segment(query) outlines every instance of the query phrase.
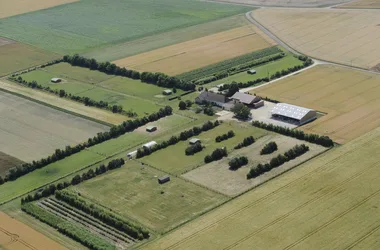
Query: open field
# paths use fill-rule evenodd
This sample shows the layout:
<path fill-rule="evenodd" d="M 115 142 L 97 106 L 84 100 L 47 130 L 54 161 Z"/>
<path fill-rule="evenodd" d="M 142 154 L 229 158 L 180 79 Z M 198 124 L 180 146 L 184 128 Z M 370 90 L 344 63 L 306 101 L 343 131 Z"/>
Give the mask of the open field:
<path fill-rule="evenodd" d="M 58 55 L 50 52 L 44 51 L 40 49 L 24 44 L 19 43 L 4 39 L 0 37 L 0 76 L 2 76 L 18 71 L 50 61 L 58 58 Z M 0 13 L 1 11 L 1 5 L 0 7 Z"/>
<path fill-rule="evenodd" d="M 107 46 L 103 48 L 99 48 L 84 54 L 85 57 L 90 58 L 94 58 L 100 61 L 112 61 L 134 55 L 171 45 L 199 38 L 216 33 L 243 26 L 247 24 L 248 22 L 244 15 L 237 15 L 225 18 L 184 28 L 176 29 L 166 32 L 141 38 L 136 40 L 130 41 L 123 43 Z"/>
<path fill-rule="evenodd" d="M 325 6 L 337 4 L 344 2 L 348 2 L 351 0 L 214 0 L 212 1 L 219 2 L 223 2 L 239 4 L 258 6 L 273 6 L 292 7 L 312 7 Z"/>
<path fill-rule="evenodd" d="M 200 139 L 205 149 L 191 156 L 185 156 L 185 150 L 189 145 L 189 141 L 181 141 L 175 145 L 167 147 L 166 149 L 162 149 L 142 158 L 141 161 L 161 170 L 176 175 L 185 173 L 204 164 L 204 157 L 212 153 L 216 148 L 220 148 L 226 146 L 229 152 L 233 150 L 234 146 L 242 142 L 244 138 L 252 135 L 256 138 L 262 137 L 268 133 L 264 130 L 258 129 L 246 123 L 238 123 L 229 121 L 225 121 L 224 123 L 213 129 L 203 133 L 195 137 Z M 226 133 L 231 130 L 235 131 L 235 136 L 225 141 L 218 143 L 215 142 L 215 137 Z"/>
<path fill-rule="evenodd" d="M 21 14 L 25 13 L 53 7 L 59 5 L 70 3 L 78 1 L 79 0 L 36 0 L 2 0 L 0 4 L 0 19 L 3 18 Z"/>
<path fill-rule="evenodd" d="M 302 141 L 292 138 L 276 134 L 270 134 L 260 139 L 250 146 L 237 150 L 233 151 L 228 157 L 221 160 L 204 165 L 183 175 L 183 177 L 229 196 L 235 196 L 256 186 L 261 184 L 266 181 L 283 172 L 326 150 L 324 147 Z M 300 145 L 303 144 L 309 146 L 310 151 L 297 158 L 286 163 L 258 177 L 248 180 L 246 176 L 248 173 L 251 167 L 256 167 L 259 163 L 264 164 L 270 161 L 271 159 L 279 154 L 283 154 L 296 145 Z M 249 161 L 248 165 L 242 167 L 235 171 L 230 170 L 228 163 L 231 159 L 238 156 L 247 156 Z M 260 152 L 264 145 L 274 140 L 278 146 L 278 150 L 268 155 L 260 155 Z"/>
<path fill-rule="evenodd" d="M 378 151 L 380 150 L 380 128 L 373 131 L 345 145 L 333 149 L 321 156 L 317 157 L 305 164 L 290 171 L 199 218 L 142 248 L 146 250 L 153 249 L 252 249 L 252 245 L 258 249 L 379 249 L 379 243 L 378 239 L 380 224 L 380 176 Z"/>
<path fill-rule="evenodd" d="M 72 188 L 84 197 L 110 208 L 121 215 L 125 216 L 139 222 L 156 231 L 164 232 L 184 222 L 217 205 L 226 200 L 226 197 L 178 178 L 172 177 L 170 182 L 162 185 L 158 184 L 157 178 L 166 175 L 162 172 L 140 164 L 134 161 L 128 161 L 126 165 L 116 171 L 113 171 L 99 177 L 92 179 Z"/>
<path fill-rule="evenodd" d="M 50 155 L 58 148 L 63 148 L 68 145 L 74 145 L 81 142 L 86 141 L 89 137 L 93 137 L 96 133 L 107 130 L 108 127 L 97 123 L 49 108 L 45 106 L 4 92 L 0 92 L 0 113 L 2 121 L 0 124 L 0 140 L 7 143 L 0 144 L 0 151 L 25 161 L 30 161 L 39 159 Z"/>
<path fill-rule="evenodd" d="M 140 1 L 136 0 L 113 0 L 111 7 L 108 0 L 82 0 L 77 2 L 48 9 L 4 19 L 0 25 L 0 32 L 3 36 L 61 54 L 69 54 L 82 52 L 109 44 L 121 43 L 164 32 L 207 22 L 249 11 L 251 9 L 243 6 L 229 6 L 192 0 L 163 0 L 159 1 L 151 0 Z"/>
<path fill-rule="evenodd" d="M 0 152 L 0 176 L 4 176 L 4 175 L 7 171 L 10 168 L 15 167 L 23 163 L 24 162 L 12 156 L 6 154 L 2 152 Z"/>
<path fill-rule="evenodd" d="M 21 95 L 28 98 L 31 98 L 39 102 L 47 103 L 55 107 L 60 108 L 64 107 L 65 110 L 97 120 L 107 123 L 117 125 L 121 123 L 127 119 L 124 115 L 117 114 L 104 110 L 93 107 L 86 106 L 81 103 L 75 102 L 62 98 L 58 98 L 54 95 L 41 91 L 21 86 L 17 84 L 6 81 L 0 81 L 0 89 Z"/>
<path fill-rule="evenodd" d="M 250 92 L 262 96 L 272 98 L 280 101 L 310 108 L 327 113 L 328 114 L 302 127 L 303 131 L 319 134 L 328 135 L 335 141 L 339 143 L 344 143 L 372 130 L 380 125 L 380 113 L 378 108 L 380 104 L 378 97 L 380 93 L 380 89 L 378 85 L 380 77 L 379 75 L 348 69 L 336 66 L 323 65 L 319 65 L 309 70 L 305 71 L 298 74 L 265 86 L 255 89 Z"/>
<path fill-rule="evenodd" d="M 196 39 L 162 48 L 137 55 L 114 61 L 115 64 L 131 68 L 139 71 L 162 72 L 171 75 L 176 75 L 212 64 L 235 57 L 272 46 L 272 44 L 262 37 L 258 28 L 251 24 L 248 25 Z"/>
<path fill-rule="evenodd" d="M 36 231 L 22 223 L 10 217 L 2 212 L 0 212 L 0 222 L 1 220 L 0 229 L 0 249 L 9 250 L 38 250 L 49 249 L 62 250 L 66 249 L 66 248 L 53 241 L 42 234 Z"/>
<path fill-rule="evenodd" d="M 380 42 L 380 35 L 379 30 L 380 16 L 377 10 L 352 10 L 330 9 L 261 9 L 253 12 L 253 17 L 291 47 L 302 53 L 316 58 L 348 65 L 369 69 L 380 63 L 380 49 L 378 45 Z"/>
<path fill-rule="evenodd" d="M 337 8 L 351 8 L 355 9 L 368 8 L 380 8 L 380 2 L 377 0 L 357 0 L 349 3 L 347 3 L 343 5 L 338 6 Z"/>

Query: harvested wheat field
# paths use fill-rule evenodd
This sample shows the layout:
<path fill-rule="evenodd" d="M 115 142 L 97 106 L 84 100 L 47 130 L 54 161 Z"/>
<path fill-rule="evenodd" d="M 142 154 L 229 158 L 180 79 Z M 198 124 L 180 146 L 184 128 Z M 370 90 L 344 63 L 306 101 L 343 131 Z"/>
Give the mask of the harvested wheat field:
<path fill-rule="evenodd" d="M 353 10 L 331 9 L 261 9 L 253 12 L 253 17 L 282 40 L 289 45 L 300 52 L 316 58 L 353 66 L 369 69 L 380 63 L 380 25 L 380 13 L 376 10 Z"/>
<path fill-rule="evenodd" d="M 195 220 L 142 248 L 146 250 L 155 249 L 269 249 L 369 249 L 379 249 L 380 221 L 380 158 L 378 153 L 380 149 L 380 128 L 377 129 L 345 145 L 335 148 L 297 168 L 286 173 Z"/>
<path fill-rule="evenodd" d="M 236 28 L 197 39 L 173 45 L 137 55 L 114 61 L 115 64 L 140 71 L 161 72 L 171 75 L 176 75 L 235 57 L 275 45 L 275 43 L 268 38 L 255 26 L 250 24 L 243 27 Z"/>
<path fill-rule="evenodd" d="M 338 8 L 351 8 L 355 9 L 366 8 L 380 8 L 380 1 L 378 0 L 357 0 L 346 4 L 338 6 Z"/>
<path fill-rule="evenodd" d="M 308 70 L 287 78 L 251 91 L 261 96 L 266 96 L 280 101 L 318 110 L 328 114 L 302 127 L 303 130 L 307 132 L 321 134 L 330 136 L 333 140 L 339 143 L 344 143 L 353 139 L 379 126 L 380 124 L 380 75 L 350 69 L 337 66 L 325 65 L 319 65 Z"/>
<path fill-rule="evenodd" d="M 331 5 L 338 4 L 344 2 L 348 2 L 351 0 L 213 0 L 216 2 L 224 2 L 242 4 L 258 6 L 273 6 L 292 7 L 314 7 Z"/>
<path fill-rule="evenodd" d="M 79 0 L 1 0 L 0 3 L 0 18 L 4 18 L 7 17 L 21 14 L 48 8 L 68 3 L 70 3 L 78 1 Z"/>
<path fill-rule="evenodd" d="M 22 223 L 10 217 L 2 212 L 0 212 L 0 249 L 11 250 L 44 250 L 48 249 L 61 250 L 67 249 L 62 246 L 36 231 Z"/>

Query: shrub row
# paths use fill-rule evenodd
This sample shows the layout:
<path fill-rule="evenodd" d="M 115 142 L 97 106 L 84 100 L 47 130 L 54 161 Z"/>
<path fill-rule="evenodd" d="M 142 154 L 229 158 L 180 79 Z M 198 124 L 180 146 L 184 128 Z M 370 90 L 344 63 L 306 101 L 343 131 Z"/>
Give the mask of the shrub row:
<path fill-rule="evenodd" d="M 248 164 L 248 158 L 246 156 L 242 156 L 240 157 L 236 157 L 232 159 L 229 161 L 229 165 L 231 170 L 236 170 L 243 166 Z"/>
<path fill-rule="evenodd" d="M 276 143 L 272 141 L 273 142 L 270 142 L 263 147 L 260 153 L 261 155 L 270 154 L 277 150 L 278 148 Z"/>
<path fill-rule="evenodd" d="M 82 176 L 78 175 L 74 176 L 70 182 L 67 181 L 58 183 L 59 184 L 51 184 L 47 186 L 42 190 L 40 190 L 34 193 L 34 195 L 29 194 L 25 197 L 21 199 L 21 203 L 23 204 L 29 202 L 38 200 L 44 197 L 47 197 L 54 194 L 56 190 L 61 190 L 66 188 L 72 185 L 76 185 L 86 180 L 93 178 L 106 172 L 114 169 L 119 168 L 123 165 L 125 164 L 124 159 L 120 158 L 121 159 L 115 159 L 109 162 L 107 166 L 103 164 L 102 164 L 95 169 L 96 170 L 90 169 L 86 172 L 82 174 Z"/>
<path fill-rule="evenodd" d="M 197 135 L 201 134 L 203 132 L 207 131 L 216 127 L 221 123 L 217 120 L 214 122 L 208 121 L 205 123 L 200 127 L 194 127 L 191 129 L 181 132 L 179 136 L 174 135 L 168 140 L 157 144 L 150 148 L 146 147 L 139 148 L 137 151 L 136 158 L 141 158 L 154 152 L 168 147 L 169 146 L 177 144 L 180 141 L 185 141 L 190 138 Z"/>
<path fill-rule="evenodd" d="M 235 133 L 231 130 L 229 131 L 227 131 L 229 132 L 224 134 L 220 136 L 217 136 L 215 139 L 215 140 L 217 143 L 227 140 L 230 138 L 234 137 L 235 135 Z"/>
<path fill-rule="evenodd" d="M 77 145 L 73 147 L 69 146 L 62 150 L 57 148 L 52 155 L 42 159 L 38 161 L 34 161 L 31 163 L 25 163 L 13 168 L 9 169 L 8 172 L 3 180 L 4 182 L 16 180 L 18 178 L 37 169 L 39 169 L 64 158 L 79 152 L 88 147 L 90 147 L 119 136 L 125 134 L 126 132 L 130 132 L 139 127 L 147 124 L 147 123 L 155 121 L 163 117 L 168 116 L 172 114 L 172 109 L 169 105 L 164 108 L 162 108 L 157 112 L 145 117 L 132 120 L 125 121 L 121 124 L 116 126 L 111 127 L 108 132 L 102 132 L 93 137 L 88 139 L 88 141 Z"/>
<path fill-rule="evenodd" d="M 253 136 L 249 136 L 249 137 L 244 138 L 242 142 L 235 146 L 234 149 L 240 149 L 244 147 L 246 147 L 254 143 L 255 141 L 254 137 Z"/>
<path fill-rule="evenodd" d="M 85 228 L 77 224 L 74 224 L 65 220 L 62 218 L 47 211 L 35 204 L 32 203 L 22 204 L 21 210 L 41 221 L 56 229 L 63 234 L 80 243 L 90 249 L 97 250 L 115 250 L 116 247 L 102 238 L 95 235 Z"/>
<path fill-rule="evenodd" d="M 321 136 L 314 134 L 307 134 L 302 131 L 298 130 L 295 130 L 278 126 L 272 124 L 268 124 L 261 122 L 257 121 L 253 121 L 252 124 L 253 126 L 261 128 L 266 130 L 275 132 L 284 135 L 296 138 L 300 140 L 308 141 L 308 142 L 320 145 L 326 147 L 330 147 L 334 146 L 334 142 L 327 136 Z"/>
<path fill-rule="evenodd" d="M 195 155 L 194 154 L 199 152 L 203 150 L 205 148 L 200 144 L 202 143 L 197 143 L 193 145 L 190 145 L 190 146 L 186 148 L 185 153 L 187 156 L 191 155 Z"/>
<path fill-rule="evenodd" d="M 136 239 L 142 240 L 150 237 L 149 232 L 145 229 L 139 226 L 133 224 L 129 222 L 109 211 L 104 209 L 93 203 L 73 193 L 66 190 L 55 191 L 55 197 L 60 200 L 65 202 L 74 207 L 98 219 L 104 223 L 121 231 Z"/>
<path fill-rule="evenodd" d="M 291 149 L 287 151 L 284 155 L 279 155 L 273 158 L 272 158 L 270 162 L 265 164 L 258 164 L 256 168 L 251 168 L 248 174 L 247 175 L 247 179 L 255 178 L 256 177 L 266 172 L 268 172 L 272 169 L 280 166 L 286 162 L 287 162 L 300 156 L 309 151 L 309 147 L 303 144 L 301 145 L 297 145 Z"/>
<path fill-rule="evenodd" d="M 161 87 L 170 88 L 176 88 L 181 89 L 186 91 L 195 89 L 195 84 L 190 82 L 186 82 L 180 79 L 175 77 L 171 77 L 165 74 L 161 73 L 157 73 L 145 72 L 141 73 L 137 71 L 126 69 L 109 62 L 98 62 L 94 59 L 85 58 L 76 54 L 72 56 L 67 55 L 63 57 L 63 61 L 68 63 L 74 66 L 84 67 L 93 70 L 97 70 L 107 74 L 121 76 L 133 79 L 139 79 L 143 82 L 153 84 Z"/>
<path fill-rule="evenodd" d="M 224 157 L 228 156 L 228 153 L 226 147 L 222 147 L 224 148 L 218 148 L 213 151 L 211 155 L 207 155 L 204 159 L 205 164 L 206 163 L 210 163 L 210 162 L 219 160 L 223 158 Z"/>

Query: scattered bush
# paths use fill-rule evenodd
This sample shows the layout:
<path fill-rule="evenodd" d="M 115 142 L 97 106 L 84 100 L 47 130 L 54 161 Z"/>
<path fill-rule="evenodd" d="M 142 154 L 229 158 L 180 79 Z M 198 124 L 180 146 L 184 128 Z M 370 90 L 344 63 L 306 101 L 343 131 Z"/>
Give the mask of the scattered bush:
<path fill-rule="evenodd" d="M 231 129 L 229 132 L 224 134 L 220 136 L 217 136 L 215 139 L 216 142 L 218 143 L 229 139 L 230 138 L 234 137 L 235 135 L 235 134 Z"/>
<path fill-rule="evenodd" d="M 264 146 L 260 153 L 262 155 L 266 154 L 270 154 L 277 150 L 278 148 L 276 143 L 272 141 L 273 142 L 270 142 Z"/>
<path fill-rule="evenodd" d="M 243 157 L 236 157 L 232 159 L 229 161 L 229 165 L 231 170 L 236 170 L 243 166 L 248 164 L 248 158 L 245 156 L 241 156 Z"/>
<path fill-rule="evenodd" d="M 240 149 L 244 147 L 246 147 L 254 143 L 255 141 L 255 140 L 253 136 L 249 136 L 249 137 L 244 138 L 243 142 L 240 143 L 233 148 L 236 149 Z"/>
<path fill-rule="evenodd" d="M 179 104 L 179 109 L 182 110 L 186 110 L 187 106 L 185 102 L 184 101 L 180 101 Z"/>
<path fill-rule="evenodd" d="M 195 155 L 194 154 L 199 152 L 203 150 L 204 147 L 200 144 L 202 143 L 197 143 L 193 145 L 190 145 L 190 146 L 186 148 L 185 153 L 187 156 L 191 155 Z"/>
<path fill-rule="evenodd" d="M 208 106 L 203 109 L 204 114 L 208 115 L 209 116 L 213 116 L 215 113 L 214 109 L 210 106 Z"/>
<path fill-rule="evenodd" d="M 210 163 L 210 162 L 219 160 L 228 155 L 226 147 L 222 147 L 224 148 L 218 148 L 213 151 L 211 155 L 207 155 L 204 159 L 205 164 L 206 163 Z"/>

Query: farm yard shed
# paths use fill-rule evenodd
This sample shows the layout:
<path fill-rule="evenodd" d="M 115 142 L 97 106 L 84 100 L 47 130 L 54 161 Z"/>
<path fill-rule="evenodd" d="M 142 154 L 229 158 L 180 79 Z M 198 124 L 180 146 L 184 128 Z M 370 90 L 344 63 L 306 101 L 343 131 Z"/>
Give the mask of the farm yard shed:
<path fill-rule="evenodd" d="M 247 73 L 250 74 L 256 74 L 256 70 L 252 69 L 250 70 L 248 70 Z"/>
<path fill-rule="evenodd" d="M 148 126 L 146 129 L 147 132 L 153 132 L 157 130 L 157 126 Z"/>
<path fill-rule="evenodd" d="M 62 81 L 62 79 L 60 78 L 52 78 L 51 81 L 53 83 L 58 83 Z"/>
<path fill-rule="evenodd" d="M 127 157 L 130 158 L 134 157 L 137 153 L 137 150 L 133 151 L 127 154 Z"/>
<path fill-rule="evenodd" d="M 288 122 L 295 123 L 301 125 L 316 119 L 317 115 L 315 110 L 308 109 L 306 108 L 293 105 L 284 103 L 277 103 L 271 111 L 271 114 L 273 118 L 275 118 L 290 121 Z"/>
<path fill-rule="evenodd" d="M 227 102 L 227 98 L 223 95 L 207 91 L 203 91 L 199 96 L 195 98 L 195 102 L 198 104 L 203 104 L 201 103 L 206 102 L 217 103 L 222 104 Z"/>
<path fill-rule="evenodd" d="M 201 143 L 201 140 L 197 138 L 193 138 L 188 142 L 192 145 L 193 145 L 197 143 Z"/>
<path fill-rule="evenodd" d="M 234 102 L 235 103 L 242 103 L 248 105 L 253 105 L 253 104 L 258 102 L 261 101 L 261 98 L 257 96 L 244 93 L 240 92 L 236 92 L 231 98 Z"/>
<path fill-rule="evenodd" d="M 171 95 L 172 94 L 172 90 L 167 90 L 169 89 L 165 90 L 162 92 L 164 95 Z"/>
<path fill-rule="evenodd" d="M 158 144 L 154 141 L 150 141 L 152 142 L 149 142 L 143 145 L 143 147 L 150 148 L 154 146 L 155 145 L 156 145 Z"/>
<path fill-rule="evenodd" d="M 170 181 L 170 177 L 168 176 L 165 176 L 158 178 L 158 182 L 159 184 L 163 184 Z"/>

